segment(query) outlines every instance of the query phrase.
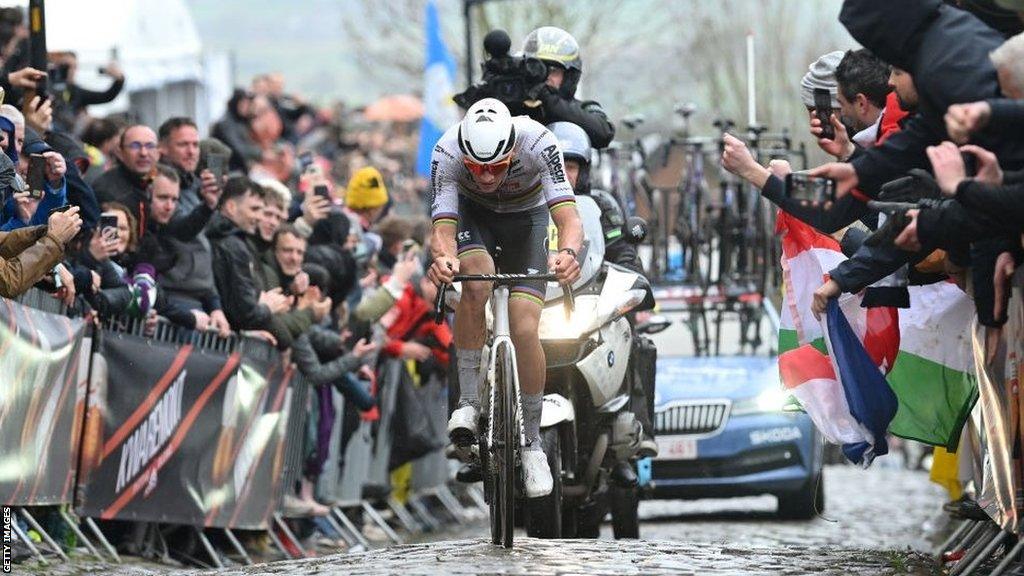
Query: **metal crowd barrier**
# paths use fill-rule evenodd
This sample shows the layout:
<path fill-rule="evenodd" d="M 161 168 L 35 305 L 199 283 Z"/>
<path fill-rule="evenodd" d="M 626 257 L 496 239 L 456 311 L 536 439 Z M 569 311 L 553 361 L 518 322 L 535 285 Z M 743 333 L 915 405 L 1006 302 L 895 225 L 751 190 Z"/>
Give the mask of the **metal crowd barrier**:
<path fill-rule="evenodd" d="M 331 515 L 325 519 L 348 545 L 350 551 L 370 548 L 371 544 L 347 514 L 346 509 L 358 511 L 384 533 L 390 542 L 400 544 L 406 540 L 388 522 L 373 504 L 386 504 L 398 523 L 410 534 L 439 529 L 445 522 L 430 509 L 429 498 L 436 498 L 453 522 L 462 523 L 472 516 L 449 487 L 454 474 L 441 449 L 414 460 L 410 496 L 407 506 L 391 496 L 390 472 L 391 446 L 399 385 L 407 367 L 399 360 L 387 360 L 379 368 L 379 419 L 376 423 L 359 419 L 347 443 L 342 445 L 342 431 L 345 424 L 345 400 L 337 390 L 332 390 L 335 414 L 328 459 L 317 486 L 317 493 L 332 504 Z M 280 474 L 282 487 L 273 498 L 271 516 L 267 530 L 276 547 L 287 557 L 308 555 L 283 516 L 282 497 L 285 491 L 291 490 L 302 473 L 305 453 L 305 426 L 312 395 L 304 378 L 296 370 L 287 384 L 286 396 L 288 420 L 283 442 L 284 449 Z M 146 338 L 149 343 L 177 346 L 189 344 L 199 353 L 238 354 L 264 365 L 274 362 L 278 352 L 266 341 L 233 335 L 223 338 L 214 332 L 187 330 L 160 319 L 148 330 L 144 319 L 113 317 L 101 321 L 95 340 L 104 338 L 103 332 Z M 96 547 L 62 506 L 59 512 L 81 542 L 96 558 L 103 559 L 100 548 L 117 563 L 121 558 L 92 518 L 84 515 L 80 519 L 100 544 Z M 435 379 L 427 384 L 424 407 L 435 433 L 446 437 L 447 403 L 444 383 Z M 24 306 L 62 316 L 67 311 L 60 302 L 44 292 L 33 290 L 17 300 Z M 25 509 L 18 512 L 60 559 L 69 560 L 64 551 Z M 206 536 L 204 526 L 193 526 L 199 539 L 215 566 L 223 566 L 222 554 Z M 220 529 L 245 563 L 252 564 L 250 556 L 229 528 Z M 41 562 L 47 562 L 43 552 L 19 527 L 15 527 L 19 537 Z M 463 497 L 478 507 L 481 499 L 475 488 Z M 291 541 L 291 548 L 281 541 L 286 538 Z"/>

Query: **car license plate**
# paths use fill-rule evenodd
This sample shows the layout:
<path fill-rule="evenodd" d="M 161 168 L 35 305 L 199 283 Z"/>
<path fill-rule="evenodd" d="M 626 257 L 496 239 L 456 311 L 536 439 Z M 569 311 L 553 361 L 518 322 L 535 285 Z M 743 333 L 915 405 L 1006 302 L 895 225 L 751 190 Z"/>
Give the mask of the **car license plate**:
<path fill-rule="evenodd" d="M 697 440 L 690 437 L 682 436 L 670 436 L 666 437 L 659 437 L 657 440 L 659 453 L 656 459 L 661 460 L 692 460 L 698 458 L 697 444 Z"/>

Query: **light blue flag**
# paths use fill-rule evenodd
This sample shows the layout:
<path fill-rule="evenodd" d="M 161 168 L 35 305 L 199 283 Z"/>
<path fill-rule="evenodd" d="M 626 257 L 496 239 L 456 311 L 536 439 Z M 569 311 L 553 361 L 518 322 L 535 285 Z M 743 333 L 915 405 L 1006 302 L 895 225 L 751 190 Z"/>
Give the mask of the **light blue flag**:
<path fill-rule="evenodd" d="M 426 38 L 426 58 L 424 80 L 424 115 L 421 122 L 417 162 L 417 174 L 429 178 L 431 153 L 436 143 L 448 128 L 458 121 L 459 111 L 452 99 L 454 93 L 455 63 L 443 40 L 436 5 L 432 0 L 426 6 L 425 34 Z"/>

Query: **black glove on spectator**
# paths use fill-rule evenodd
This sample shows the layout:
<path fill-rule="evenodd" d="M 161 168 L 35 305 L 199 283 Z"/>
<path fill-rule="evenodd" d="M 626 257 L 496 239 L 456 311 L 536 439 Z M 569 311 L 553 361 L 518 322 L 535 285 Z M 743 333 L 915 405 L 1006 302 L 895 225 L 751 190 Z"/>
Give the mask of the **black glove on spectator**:
<path fill-rule="evenodd" d="M 909 170 L 908 175 L 886 183 L 881 188 L 879 194 L 879 200 L 890 202 L 915 202 L 922 199 L 937 199 L 942 197 L 941 190 L 931 174 L 921 169 L 916 169 Z"/>

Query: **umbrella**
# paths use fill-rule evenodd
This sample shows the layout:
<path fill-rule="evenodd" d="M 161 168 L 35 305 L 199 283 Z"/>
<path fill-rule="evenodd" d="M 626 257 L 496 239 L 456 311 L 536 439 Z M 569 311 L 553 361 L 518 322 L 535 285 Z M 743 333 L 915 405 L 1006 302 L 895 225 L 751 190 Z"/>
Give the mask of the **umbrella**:
<path fill-rule="evenodd" d="M 424 105 L 420 99 L 411 95 L 390 95 L 380 99 L 366 107 L 364 115 L 367 120 L 374 121 L 411 122 L 421 119 L 424 113 Z"/>

